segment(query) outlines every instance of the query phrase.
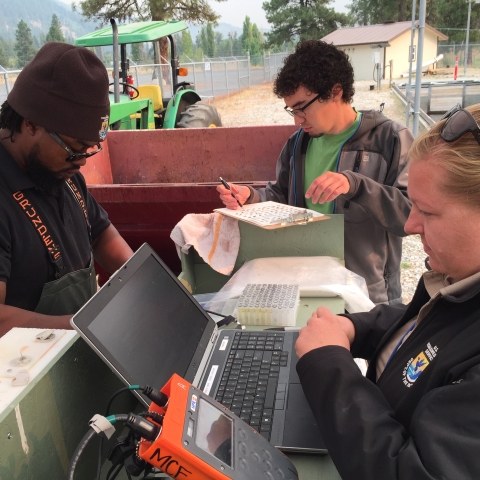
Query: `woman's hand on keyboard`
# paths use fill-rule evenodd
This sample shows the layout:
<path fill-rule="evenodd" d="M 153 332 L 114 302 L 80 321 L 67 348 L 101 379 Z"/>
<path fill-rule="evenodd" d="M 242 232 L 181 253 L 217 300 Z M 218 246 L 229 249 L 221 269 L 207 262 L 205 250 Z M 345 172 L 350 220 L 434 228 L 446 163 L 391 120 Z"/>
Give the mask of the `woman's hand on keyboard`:
<path fill-rule="evenodd" d="M 355 330 L 352 322 L 346 317 L 335 315 L 328 309 L 324 307 L 319 307 L 312 315 L 308 321 L 306 327 L 301 328 L 295 347 L 297 355 L 300 358 L 307 353 L 312 350 L 326 346 L 335 345 L 343 347 L 350 351 L 350 345 L 355 336 Z"/>

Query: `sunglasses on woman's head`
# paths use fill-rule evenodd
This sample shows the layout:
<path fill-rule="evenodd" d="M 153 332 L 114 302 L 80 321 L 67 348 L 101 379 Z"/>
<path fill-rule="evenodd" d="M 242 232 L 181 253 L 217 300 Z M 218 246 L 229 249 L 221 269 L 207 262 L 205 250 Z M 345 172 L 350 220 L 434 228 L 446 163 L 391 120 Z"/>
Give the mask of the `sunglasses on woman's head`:
<path fill-rule="evenodd" d="M 445 122 L 441 130 L 440 134 L 443 140 L 447 142 L 453 142 L 459 139 L 464 135 L 469 132 L 473 134 L 478 144 L 480 145 L 480 128 L 476 121 L 470 112 L 460 107 L 460 105 L 456 105 L 441 118 L 440 121 L 445 120 Z"/>

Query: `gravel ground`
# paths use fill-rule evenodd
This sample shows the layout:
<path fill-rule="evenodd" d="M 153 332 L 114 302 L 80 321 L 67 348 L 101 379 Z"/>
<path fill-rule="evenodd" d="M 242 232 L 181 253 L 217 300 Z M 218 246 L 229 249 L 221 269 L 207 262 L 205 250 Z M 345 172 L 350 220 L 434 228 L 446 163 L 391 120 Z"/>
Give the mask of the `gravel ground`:
<path fill-rule="evenodd" d="M 247 89 L 223 99 L 218 99 L 215 104 L 222 118 L 223 126 L 240 126 L 286 124 L 292 123 L 292 118 L 283 110 L 284 104 L 283 100 L 276 97 L 272 92 L 272 84 L 268 83 Z M 355 83 L 356 92 L 353 104 L 357 109 L 379 109 L 381 103 L 385 103 L 383 114 L 401 123 L 405 123 L 405 113 L 404 106 L 395 94 L 391 92 L 388 83 L 384 82 L 381 89 L 371 91 L 369 87 L 373 82 L 369 81 L 360 81 Z M 419 235 L 404 237 L 401 270 L 401 278 L 404 304 L 410 302 L 419 278 L 425 270 L 424 261 L 426 256 L 423 250 Z"/>

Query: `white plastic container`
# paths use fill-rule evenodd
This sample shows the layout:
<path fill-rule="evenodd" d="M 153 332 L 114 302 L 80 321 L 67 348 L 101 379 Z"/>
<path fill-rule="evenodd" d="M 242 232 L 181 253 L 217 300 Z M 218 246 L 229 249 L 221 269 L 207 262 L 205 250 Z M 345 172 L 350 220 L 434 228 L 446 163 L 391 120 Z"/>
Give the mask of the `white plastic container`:
<path fill-rule="evenodd" d="M 242 294 L 238 300 L 236 308 L 236 314 L 238 322 L 245 325 L 274 326 L 295 326 L 300 297 L 299 294 L 299 285 L 295 284 L 247 284 Z"/>

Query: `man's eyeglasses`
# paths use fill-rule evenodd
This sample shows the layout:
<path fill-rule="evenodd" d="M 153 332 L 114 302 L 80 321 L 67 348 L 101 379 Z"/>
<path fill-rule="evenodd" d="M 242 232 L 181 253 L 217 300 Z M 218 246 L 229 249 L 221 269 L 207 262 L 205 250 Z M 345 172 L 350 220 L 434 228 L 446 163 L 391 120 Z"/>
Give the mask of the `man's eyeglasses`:
<path fill-rule="evenodd" d="M 304 106 L 298 109 L 291 109 L 290 107 L 286 106 L 285 105 L 284 110 L 292 116 L 297 116 L 304 119 L 306 118 L 305 110 L 312 104 L 322 96 L 319 94 Z"/>
<path fill-rule="evenodd" d="M 49 134 L 69 155 L 65 160 L 70 162 L 87 158 L 96 154 L 102 150 L 102 144 L 98 143 L 90 148 L 96 147 L 96 150 L 92 151 L 88 151 L 83 153 L 74 152 L 55 132 L 48 132 Z"/>
<path fill-rule="evenodd" d="M 476 121 L 470 112 L 460 107 L 460 105 L 456 105 L 441 118 L 441 120 L 446 120 L 441 130 L 440 134 L 443 140 L 447 142 L 453 142 L 457 140 L 467 133 L 469 132 L 473 134 L 478 144 L 480 145 L 480 128 Z"/>

